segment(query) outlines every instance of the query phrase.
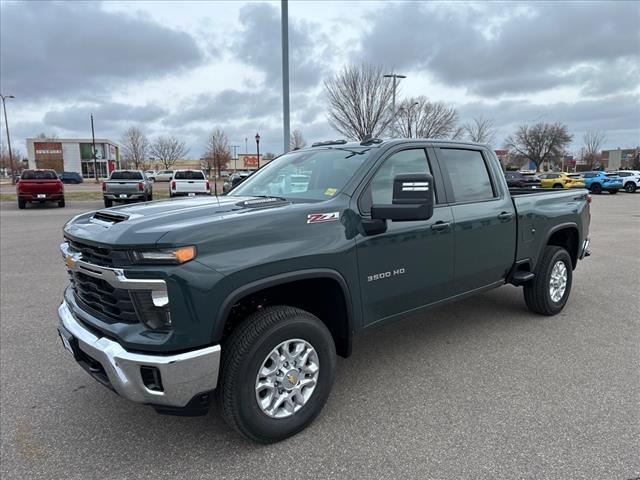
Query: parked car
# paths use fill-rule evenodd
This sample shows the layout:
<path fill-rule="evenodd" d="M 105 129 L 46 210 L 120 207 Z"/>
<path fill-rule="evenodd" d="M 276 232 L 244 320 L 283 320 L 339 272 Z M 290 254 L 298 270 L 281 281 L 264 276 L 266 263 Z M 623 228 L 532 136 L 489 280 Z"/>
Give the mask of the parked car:
<path fill-rule="evenodd" d="M 152 170 L 148 170 L 144 172 L 148 179 L 152 181 L 155 181 L 156 172 Z"/>
<path fill-rule="evenodd" d="M 599 194 L 603 191 L 607 191 L 611 194 L 616 194 L 619 190 L 623 188 L 623 182 L 622 178 L 616 175 L 609 175 L 601 171 L 597 171 L 593 172 L 584 172 L 582 176 L 584 180 L 586 188 L 595 194 Z"/>
<path fill-rule="evenodd" d="M 634 193 L 639 186 L 640 188 L 640 171 L 630 170 L 620 170 L 622 171 L 613 172 L 617 175 L 622 178 L 623 182 L 623 186 L 624 190 L 628 193 Z"/>
<path fill-rule="evenodd" d="M 201 170 L 185 170 L 177 170 L 174 172 L 174 176 L 170 183 L 170 197 L 183 196 L 210 195 L 210 184 Z"/>
<path fill-rule="evenodd" d="M 22 172 L 19 180 L 16 184 L 16 191 L 18 202 L 18 208 L 24 209 L 27 203 L 34 203 L 57 202 L 59 207 L 65 207 L 64 186 L 54 170 L 42 169 L 29 169 Z"/>
<path fill-rule="evenodd" d="M 562 188 L 566 189 L 575 188 L 585 188 L 585 183 L 579 174 L 570 174 L 563 172 L 549 172 L 538 175 L 541 183 L 541 188 Z"/>
<path fill-rule="evenodd" d="M 166 182 L 170 181 L 173 177 L 174 173 L 174 170 L 164 170 L 156 172 L 156 173 L 154 177 L 154 181 L 159 182 Z"/>
<path fill-rule="evenodd" d="M 105 207 L 111 207 L 113 202 L 148 201 L 152 200 L 153 192 L 152 190 L 153 186 L 151 181 L 145 176 L 144 172 L 137 170 L 114 170 L 111 174 L 109 179 L 103 182 L 102 186 L 103 196 Z"/>
<path fill-rule="evenodd" d="M 71 280 L 58 311 L 61 342 L 89 374 L 127 399 L 155 407 L 160 413 L 205 414 L 215 396 L 220 402 L 222 416 L 241 434 L 257 442 L 276 442 L 302 431 L 320 413 L 330 393 L 336 367 L 336 355 L 350 356 L 354 334 L 507 284 L 523 286 L 525 305 L 539 315 L 558 315 L 569 300 L 574 270 L 589 251 L 590 196 L 587 191 L 523 190 L 510 194 L 495 152 L 482 144 L 412 139 L 338 144 L 325 143 L 285 154 L 263 167 L 225 196 L 156 203 L 153 208 L 134 204 L 77 216 L 64 226 L 61 249 Z M 298 175 L 302 170 L 310 178 L 305 190 L 282 196 L 261 195 L 279 175 Z M 428 372 L 398 370 L 408 383 L 428 381 Z M 374 388 L 389 388 L 380 380 Z"/>
<path fill-rule="evenodd" d="M 58 175 L 61 181 L 66 184 L 79 184 L 83 182 L 83 176 L 76 172 L 62 172 L 62 173 Z"/>
<path fill-rule="evenodd" d="M 247 178 L 251 175 L 251 172 L 239 171 L 241 172 L 236 172 L 231 175 L 224 181 L 223 186 L 223 193 L 225 194 L 229 192 L 236 186 L 243 182 Z"/>
<path fill-rule="evenodd" d="M 540 188 L 540 179 L 533 174 L 525 174 L 521 172 L 513 171 L 508 171 L 504 174 L 509 188 Z"/>

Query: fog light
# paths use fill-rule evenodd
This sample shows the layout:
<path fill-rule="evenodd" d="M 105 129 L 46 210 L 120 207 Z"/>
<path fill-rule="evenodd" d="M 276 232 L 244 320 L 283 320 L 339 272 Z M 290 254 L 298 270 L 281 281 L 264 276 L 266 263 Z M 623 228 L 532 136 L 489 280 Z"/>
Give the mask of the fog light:
<path fill-rule="evenodd" d="M 159 307 L 163 307 L 167 306 L 169 302 L 168 293 L 165 291 L 152 291 L 151 295 L 154 306 Z"/>

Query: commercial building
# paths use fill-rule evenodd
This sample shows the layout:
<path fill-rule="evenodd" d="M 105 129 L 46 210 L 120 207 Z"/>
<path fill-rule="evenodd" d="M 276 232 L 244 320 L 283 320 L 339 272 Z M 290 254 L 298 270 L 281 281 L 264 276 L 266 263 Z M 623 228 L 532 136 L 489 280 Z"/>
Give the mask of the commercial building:
<path fill-rule="evenodd" d="M 76 172 L 87 178 L 94 178 L 94 168 L 93 147 L 91 139 L 57 139 L 27 138 L 27 152 L 29 168 L 35 168 L 52 169 L 58 172 Z M 118 167 L 120 160 L 120 148 L 115 142 L 105 139 L 95 139 L 96 151 L 96 160 L 98 176 L 102 178 L 108 177 L 109 173 Z"/>
<path fill-rule="evenodd" d="M 635 162 L 639 161 L 640 153 L 640 147 L 635 148 L 608 150 L 603 150 L 601 153 L 601 167 L 607 170 L 612 171 L 620 169 L 632 169 Z"/>

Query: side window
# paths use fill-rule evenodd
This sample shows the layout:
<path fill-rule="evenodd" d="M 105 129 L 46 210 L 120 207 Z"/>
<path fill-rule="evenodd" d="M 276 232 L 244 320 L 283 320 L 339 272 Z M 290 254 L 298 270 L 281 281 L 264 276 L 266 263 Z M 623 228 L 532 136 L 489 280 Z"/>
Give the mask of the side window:
<path fill-rule="evenodd" d="M 440 149 L 439 157 L 442 156 L 442 163 L 446 166 L 452 186 L 454 195 L 455 203 L 479 201 L 491 199 L 496 197 L 484 159 L 480 151 L 455 149 Z"/>
<path fill-rule="evenodd" d="M 405 150 L 395 153 L 386 159 L 374 176 L 359 202 L 359 206 L 362 213 L 369 213 L 372 204 L 391 204 L 393 192 L 393 180 L 395 176 L 402 174 L 431 174 L 425 150 L 420 148 Z"/>

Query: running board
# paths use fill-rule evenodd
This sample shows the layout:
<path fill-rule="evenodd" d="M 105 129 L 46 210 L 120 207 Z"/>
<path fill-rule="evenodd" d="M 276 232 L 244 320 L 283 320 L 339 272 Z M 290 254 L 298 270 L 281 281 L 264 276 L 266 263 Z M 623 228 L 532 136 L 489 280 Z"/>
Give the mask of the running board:
<path fill-rule="evenodd" d="M 526 283 L 530 281 L 535 277 L 534 273 L 527 271 L 515 271 L 512 276 L 510 283 L 517 286 Z"/>

